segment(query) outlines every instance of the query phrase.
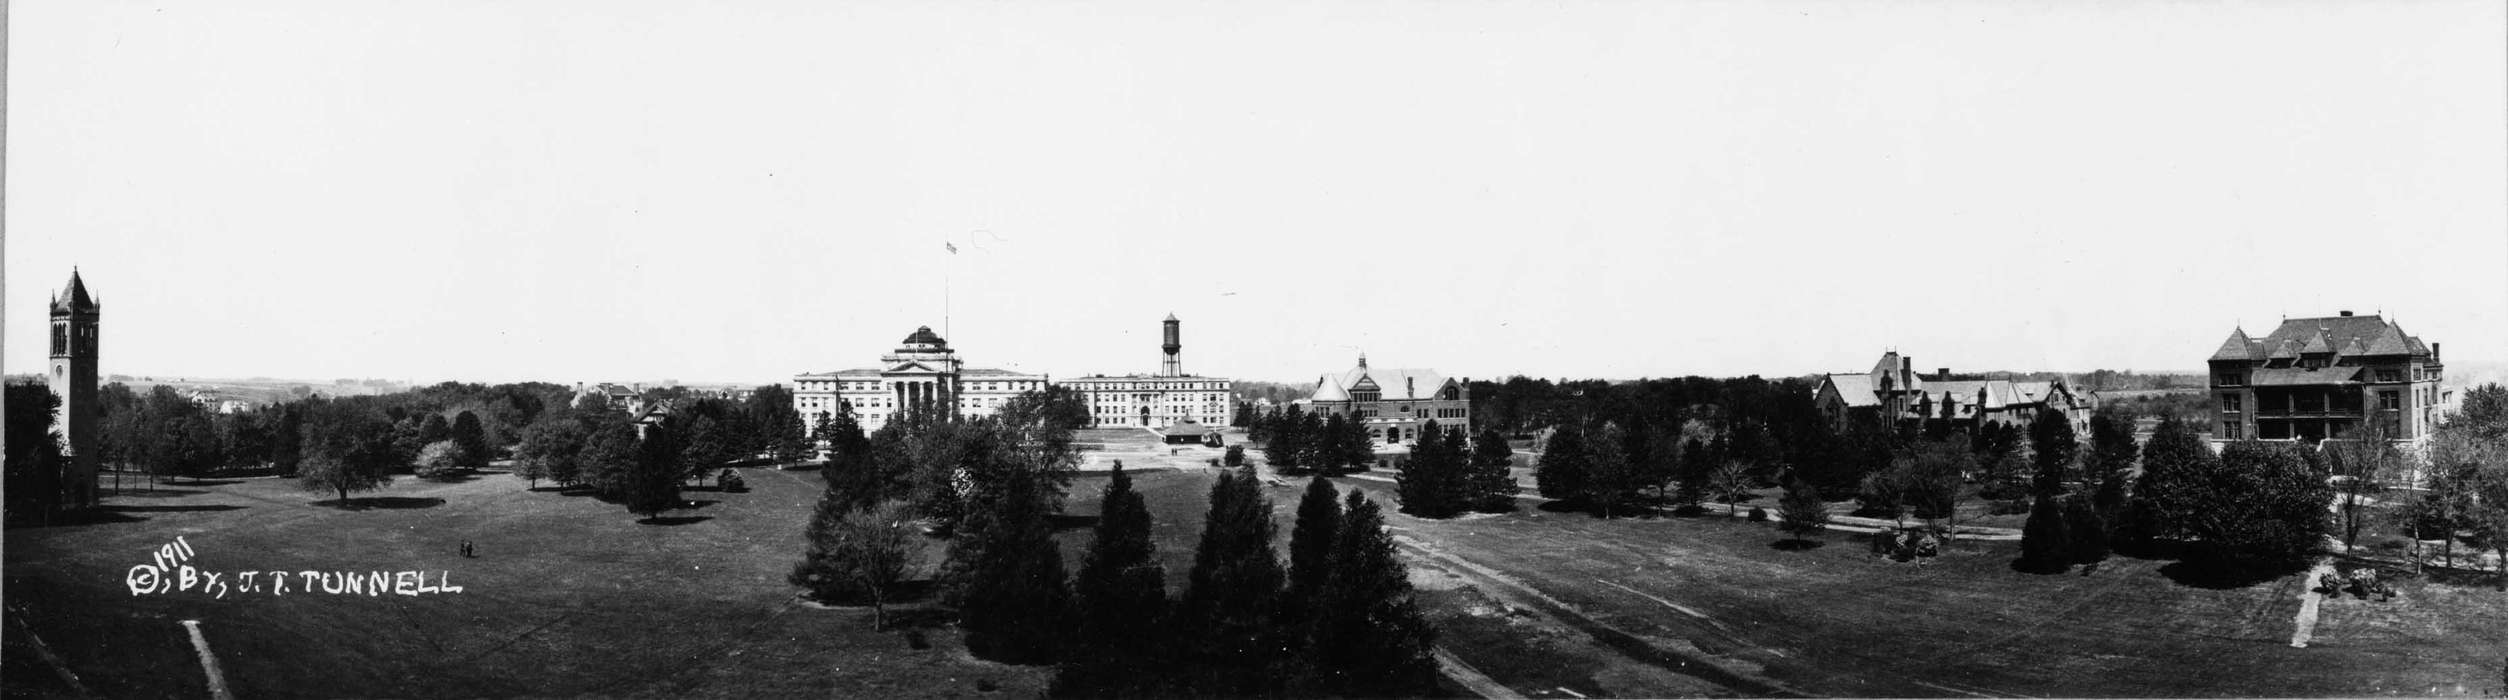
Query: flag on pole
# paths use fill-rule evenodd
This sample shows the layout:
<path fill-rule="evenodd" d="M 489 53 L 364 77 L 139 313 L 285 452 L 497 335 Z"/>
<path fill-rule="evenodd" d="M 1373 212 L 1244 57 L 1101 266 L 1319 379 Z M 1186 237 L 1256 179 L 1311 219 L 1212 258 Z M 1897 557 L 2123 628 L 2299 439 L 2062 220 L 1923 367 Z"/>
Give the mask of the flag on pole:
<path fill-rule="evenodd" d="M 945 242 L 944 244 L 949 253 L 955 254 L 958 250 L 953 243 Z"/>

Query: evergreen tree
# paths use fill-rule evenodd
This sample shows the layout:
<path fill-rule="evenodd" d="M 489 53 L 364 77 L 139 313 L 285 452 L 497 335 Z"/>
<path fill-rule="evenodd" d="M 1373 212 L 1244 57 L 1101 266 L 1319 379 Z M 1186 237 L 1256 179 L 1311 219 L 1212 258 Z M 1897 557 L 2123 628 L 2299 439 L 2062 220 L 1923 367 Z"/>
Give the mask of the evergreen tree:
<path fill-rule="evenodd" d="M 1545 498 L 1565 501 L 1582 499 L 1586 491 L 1593 458 L 1587 448 L 1581 430 L 1571 425 L 1556 426 L 1539 459 L 1536 475 L 1540 495 Z"/>
<path fill-rule="evenodd" d="M 831 491 L 839 492 L 857 507 L 894 499 L 908 498 L 911 487 L 905 473 L 887 460 L 878 459 L 873 440 L 864 434 L 858 421 L 850 411 L 839 411 L 832 418 L 828 434 L 827 463 L 822 469 L 822 476 Z"/>
<path fill-rule="evenodd" d="M 270 436 L 270 453 L 273 464 L 280 474 L 291 476 L 296 474 L 301 465 L 302 455 L 304 411 L 301 404 L 291 403 L 281 408 L 276 424 Z"/>
<path fill-rule="evenodd" d="M 629 511 L 653 520 L 666 511 L 676 509 L 681 505 L 680 490 L 686 471 L 683 465 L 679 435 L 666 424 L 648 425 L 636 445 L 634 459 L 623 483 L 625 504 Z"/>
<path fill-rule="evenodd" d="M 2057 497 L 2040 493 L 2037 497 L 2023 529 L 2022 552 L 2015 566 L 2018 570 L 2034 573 L 2061 573 L 2067 569 L 2075 556 L 2075 552 L 2064 511 Z"/>
<path fill-rule="evenodd" d="M 1682 505 L 1694 505 L 1702 500 L 1715 473 L 1721 466 L 1713 452 L 1696 438 L 1690 438 L 1681 444 L 1673 475 L 1672 501 Z"/>
<path fill-rule="evenodd" d="M 1299 463 L 1312 470 L 1331 470 L 1337 468 L 1338 451 L 1332 441 L 1334 436 L 1327 430 L 1326 416 L 1320 413 L 1310 412 L 1304 414 L 1297 432 L 1300 437 L 1297 447 L 1300 452 Z"/>
<path fill-rule="evenodd" d="M 2066 534 L 2071 550 L 2068 554 L 2070 563 L 2085 565 L 2095 564 L 2105 559 L 2109 552 L 2107 529 L 2104 517 L 2091 498 L 2075 497 L 2068 499 L 2064 510 Z"/>
<path fill-rule="evenodd" d="M 1341 413 L 1332 413 L 1325 418 L 1320 430 L 1313 438 L 1314 447 L 1301 461 L 1317 472 L 1327 474 L 1338 473 L 1347 465 L 1354 464 L 1350 460 L 1350 450 L 1346 449 L 1345 437 L 1353 426 Z"/>
<path fill-rule="evenodd" d="M 1065 659 L 1052 682 L 1050 694 L 1061 697 L 1147 696 L 1160 693 L 1156 679 L 1143 672 L 1154 669 L 1165 644 L 1162 634 L 1167 602 L 1164 586 L 1164 569 L 1157 563 L 1151 533 L 1151 516 L 1142 497 L 1132 488 L 1129 476 L 1117 466 L 1103 494 L 1101 513 L 1075 584 L 1079 615 L 1076 652 Z"/>
<path fill-rule="evenodd" d="M 683 479 L 693 478 L 701 481 L 739 457 L 735 441 L 722 424 L 710 416 L 699 415 L 688 421 L 681 444 L 681 475 Z"/>
<path fill-rule="evenodd" d="M 1310 480 L 1298 504 L 1289 547 L 1290 565 L 1284 605 L 1290 607 L 1301 607 L 1314 601 L 1329 573 L 1329 563 L 1342 516 L 1339 494 L 1328 477 L 1318 476 Z M 1291 628 L 1303 623 L 1292 614 Z"/>
<path fill-rule="evenodd" d="M 1344 697 L 1401 697 L 1434 696 L 1438 690 L 1438 669 L 1432 654 L 1435 632 L 1421 612 L 1392 538 L 1384 529 L 1381 510 L 1360 491 L 1350 493 L 1346 518 L 1335 542 L 1331 568 L 1306 634 L 1293 691 L 1297 695 Z"/>
<path fill-rule="evenodd" d="M 2036 473 L 2033 489 L 2038 496 L 2060 495 L 2078 454 L 2078 441 L 2068 418 L 2057 411 L 2040 411 L 2030 426 L 2030 439 Z"/>
<path fill-rule="evenodd" d="M 465 410 L 457 414 L 452 422 L 449 437 L 459 449 L 461 466 L 473 469 L 486 468 L 493 454 L 483 426 L 478 416 L 470 411 Z"/>
<path fill-rule="evenodd" d="M 1372 466 L 1374 458 L 1374 442 L 1368 435 L 1364 420 L 1353 417 L 1345 422 L 1344 431 L 1335 437 L 1340 464 L 1351 470 L 1362 471 Z"/>
<path fill-rule="evenodd" d="M 2211 506 L 2207 501 L 2206 475 L 2216 472 L 2219 459 L 2190 426 L 2173 416 L 2164 417 L 2141 451 L 2141 473 L 2126 504 L 2128 522 L 2118 529 L 2120 537 L 2138 551 L 2161 539 L 2184 539 L 2192 537 L 2203 511 Z"/>
<path fill-rule="evenodd" d="M 1423 426 L 1412 448 L 1411 456 L 1397 476 L 1397 493 L 1403 512 L 1423 518 L 1447 518 L 1460 513 L 1470 506 L 1462 482 L 1465 457 L 1458 442 L 1432 420 Z"/>
<path fill-rule="evenodd" d="M 1259 695 L 1276 686 L 1275 675 L 1286 640 L 1275 627 L 1284 575 L 1272 547 L 1271 503 L 1260 494 L 1255 476 L 1249 469 L 1221 473 L 1211 488 L 1209 509 L 1178 611 L 1185 649 L 1181 675 L 1194 694 L 1224 696 Z"/>
<path fill-rule="evenodd" d="M 958 599 L 961 607 L 960 620 L 968 650 L 979 658 L 1017 664 L 1054 663 L 1062 658 L 1071 620 L 1072 602 L 1058 545 L 1054 542 L 1048 516 L 1053 502 L 1042 493 L 1047 486 L 1035 475 L 1013 474 L 994 487 L 1001 492 L 996 495 L 977 494 L 984 507 L 969 509 L 978 525 L 960 533 L 956 544 L 972 553 L 953 552 L 953 557 L 965 562 Z"/>
<path fill-rule="evenodd" d="M 1475 502 L 1470 506 L 1484 512 L 1505 512 L 1513 510 L 1518 487 L 1512 473 L 1512 450 L 1502 434 L 1493 428 L 1484 430 L 1473 440 L 1469 475 L 1467 479 L 1468 491 Z"/>
<path fill-rule="evenodd" d="M 1275 471 L 1284 474 L 1300 474 L 1306 466 L 1301 461 L 1304 452 L 1299 428 L 1303 425 L 1299 412 L 1293 406 L 1287 413 L 1275 412 L 1267 421 L 1267 434 L 1263 437 L 1265 458 Z"/>

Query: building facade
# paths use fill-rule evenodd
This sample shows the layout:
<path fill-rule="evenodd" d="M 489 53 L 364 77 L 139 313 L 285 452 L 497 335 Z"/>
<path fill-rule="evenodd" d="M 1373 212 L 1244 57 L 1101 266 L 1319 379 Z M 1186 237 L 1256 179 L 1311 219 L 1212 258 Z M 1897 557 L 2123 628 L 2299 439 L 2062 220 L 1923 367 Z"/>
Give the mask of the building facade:
<path fill-rule="evenodd" d="M 94 300 L 75 269 L 65 288 L 50 303 L 51 339 L 47 386 L 60 402 L 55 414 L 55 426 L 62 436 L 65 453 L 62 468 L 62 504 L 71 507 L 87 507 L 97 505 L 98 423 L 101 417 L 98 390 L 99 332 L 100 305 Z"/>
<path fill-rule="evenodd" d="M 898 348 L 883 356 L 879 367 L 795 375 L 793 393 L 794 407 L 808 424 L 841 411 L 852 411 L 865 431 L 876 430 L 898 415 L 909 410 L 931 411 L 950 416 L 986 416 L 1020 393 L 1045 389 L 1048 376 L 985 368 L 966 368 L 945 341 L 925 325 L 906 337 Z"/>
<path fill-rule="evenodd" d="M 2449 398 L 2440 386 L 2444 371 L 2437 343 L 2427 344 L 2377 315 L 2358 316 L 2344 310 L 2334 317 L 2286 319 L 2269 335 L 2255 339 L 2236 328 L 2209 359 L 2211 404 L 2217 418 L 2212 437 L 2215 444 L 2244 439 L 2315 441 L 2380 437 L 2415 448 L 2425 443 Z"/>
<path fill-rule="evenodd" d="M 1468 433 L 1471 427 L 1468 382 L 1449 379 L 1429 369 L 1372 369 L 1363 354 L 1354 369 L 1321 376 L 1311 397 L 1294 402 L 1308 411 L 1358 420 L 1367 430 L 1371 439 L 1384 446 L 1414 444 L 1420 431 L 1429 421 L 1436 421 L 1441 428 L 1462 428 Z"/>
<path fill-rule="evenodd" d="M 2095 407 L 2092 397 L 2075 391 L 2065 381 L 1953 380 L 1949 368 L 1937 368 L 1931 377 L 1914 372 L 1912 358 L 1888 350 L 1869 372 L 1823 374 L 1814 389 L 1815 406 L 1836 431 L 1843 432 L 1860 421 L 1893 429 L 1907 422 L 1947 417 L 1971 427 L 1993 424 L 2025 426 L 2035 421 L 2040 413 L 2050 411 L 2065 415 L 2078 435 L 2087 435 L 2089 416 Z"/>
<path fill-rule="evenodd" d="M 1060 380 L 1055 384 L 1076 391 L 1090 411 L 1092 428 L 1127 426 L 1166 429 L 1187 422 L 1206 425 L 1225 425 L 1231 418 L 1233 388 L 1232 379 L 1185 374 L 1181 363 L 1180 322 L 1171 313 L 1162 323 L 1161 361 L 1159 374 L 1115 376 L 1097 375 Z"/>

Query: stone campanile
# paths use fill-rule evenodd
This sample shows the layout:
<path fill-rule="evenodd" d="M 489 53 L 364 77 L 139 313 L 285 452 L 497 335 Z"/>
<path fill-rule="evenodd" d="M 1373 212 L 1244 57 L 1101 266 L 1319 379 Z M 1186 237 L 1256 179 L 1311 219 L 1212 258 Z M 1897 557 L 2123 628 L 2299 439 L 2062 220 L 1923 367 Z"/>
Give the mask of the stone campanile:
<path fill-rule="evenodd" d="M 1181 368 L 1180 349 L 1180 322 L 1171 312 L 1163 322 L 1163 355 L 1160 376 L 1173 377 L 1185 375 Z"/>
<path fill-rule="evenodd" d="M 97 431 L 99 415 L 98 390 L 98 323 L 100 307 L 84 286 L 76 269 L 64 289 L 52 299 L 50 308 L 51 330 L 49 371 L 46 377 L 48 387 L 61 401 L 55 415 L 55 427 L 64 436 L 65 462 L 62 467 L 63 504 L 72 507 L 87 507 L 97 504 L 96 475 L 98 466 Z"/>

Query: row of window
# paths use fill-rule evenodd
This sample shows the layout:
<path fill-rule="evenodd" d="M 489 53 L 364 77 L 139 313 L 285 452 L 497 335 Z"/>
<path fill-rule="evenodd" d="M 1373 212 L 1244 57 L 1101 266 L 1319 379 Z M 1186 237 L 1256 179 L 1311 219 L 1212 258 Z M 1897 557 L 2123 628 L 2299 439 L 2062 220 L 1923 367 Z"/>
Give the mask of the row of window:
<path fill-rule="evenodd" d="M 1064 385 L 1083 392 L 1095 392 L 1137 390 L 1226 390 L 1231 388 L 1229 383 L 1223 382 L 1108 382 L 1086 381 L 1066 381 Z"/>

